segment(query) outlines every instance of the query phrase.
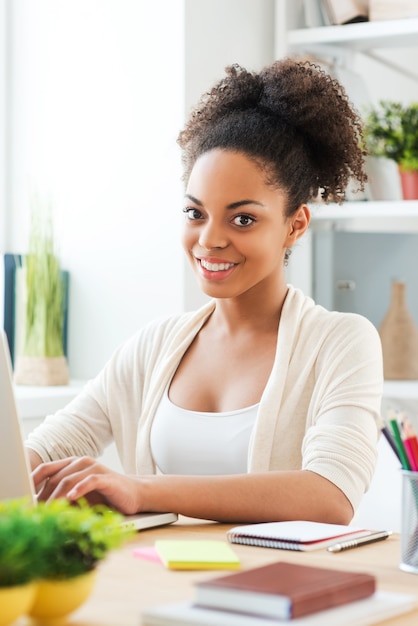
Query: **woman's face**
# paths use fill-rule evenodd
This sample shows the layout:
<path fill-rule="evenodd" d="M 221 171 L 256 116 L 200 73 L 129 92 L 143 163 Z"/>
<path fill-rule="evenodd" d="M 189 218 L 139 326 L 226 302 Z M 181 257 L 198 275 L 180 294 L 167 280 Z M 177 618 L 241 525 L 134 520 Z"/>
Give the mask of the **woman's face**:
<path fill-rule="evenodd" d="M 193 167 L 186 190 L 184 207 L 185 219 L 183 230 L 182 243 L 203 292 L 212 297 L 223 298 L 237 297 L 257 287 L 272 285 L 278 286 L 283 278 L 284 257 L 286 249 L 292 246 L 296 237 L 303 233 L 309 222 L 309 210 L 303 206 L 291 217 L 285 217 L 285 193 L 265 183 L 265 173 L 243 153 L 216 149 L 200 156 Z"/>

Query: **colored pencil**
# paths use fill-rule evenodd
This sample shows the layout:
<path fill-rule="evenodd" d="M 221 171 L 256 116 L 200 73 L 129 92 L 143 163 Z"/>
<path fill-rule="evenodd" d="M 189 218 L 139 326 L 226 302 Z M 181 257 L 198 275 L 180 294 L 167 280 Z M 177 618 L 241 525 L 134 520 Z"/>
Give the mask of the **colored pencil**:
<path fill-rule="evenodd" d="M 404 445 L 401 435 L 397 419 L 394 417 L 390 420 L 390 424 L 392 432 L 398 451 L 403 469 L 411 470 L 411 468 Z"/>
<path fill-rule="evenodd" d="M 411 423 L 406 415 L 402 414 L 401 419 L 401 431 L 406 453 L 412 470 L 414 471 L 418 471 L 418 440 L 416 436 Z"/>

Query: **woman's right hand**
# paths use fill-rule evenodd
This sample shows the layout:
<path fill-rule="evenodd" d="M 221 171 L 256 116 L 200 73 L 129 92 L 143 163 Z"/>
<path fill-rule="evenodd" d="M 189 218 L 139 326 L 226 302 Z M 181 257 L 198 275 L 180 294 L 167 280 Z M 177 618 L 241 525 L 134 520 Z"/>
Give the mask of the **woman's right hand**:
<path fill-rule="evenodd" d="M 133 514 L 141 511 L 140 482 L 137 477 L 124 475 L 111 470 L 94 459 L 89 457 L 71 457 L 61 460 L 39 464 L 33 472 L 34 488 L 39 489 L 38 500 L 47 501 L 58 498 L 66 498 L 72 502 L 84 497 L 90 504 L 105 504 L 125 514 Z"/>

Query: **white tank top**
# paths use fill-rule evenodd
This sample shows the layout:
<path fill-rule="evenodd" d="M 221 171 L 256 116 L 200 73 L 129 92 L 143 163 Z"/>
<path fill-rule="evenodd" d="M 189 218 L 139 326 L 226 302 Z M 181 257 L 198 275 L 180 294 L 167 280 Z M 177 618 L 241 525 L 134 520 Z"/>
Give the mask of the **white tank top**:
<path fill-rule="evenodd" d="M 152 425 L 150 439 L 151 451 L 155 462 L 160 471 L 165 474 L 200 475 L 223 475 L 247 472 L 248 449 L 251 433 L 258 410 L 258 404 L 234 411 L 219 413 L 204 413 L 183 409 L 173 404 L 168 398 L 168 388 L 163 395 Z"/>

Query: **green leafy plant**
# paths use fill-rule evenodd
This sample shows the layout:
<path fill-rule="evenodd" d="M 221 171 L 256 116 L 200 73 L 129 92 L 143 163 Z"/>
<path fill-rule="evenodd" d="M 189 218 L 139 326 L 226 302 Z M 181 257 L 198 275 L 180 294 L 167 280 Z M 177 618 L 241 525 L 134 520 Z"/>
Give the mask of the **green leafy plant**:
<path fill-rule="evenodd" d="M 37 206 L 32 211 L 28 254 L 23 259 L 23 266 L 25 274 L 26 300 L 24 315 L 24 323 L 22 353 L 27 356 L 58 357 L 63 356 L 64 295 L 65 296 L 60 263 L 55 247 L 52 216 L 50 212 L 43 211 Z"/>
<path fill-rule="evenodd" d="M 32 505 L 25 501 L 0 501 L 0 588 L 25 584 L 39 577 L 42 563 L 42 547 L 39 541 L 39 531 L 32 518 Z"/>
<path fill-rule="evenodd" d="M 381 156 L 392 159 L 404 170 L 413 170 L 418 169 L 418 103 L 404 105 L 399 102 L 381 100 L 377 107 L 369 109 L 364 116 L 364 138 L 366 151 L 372 156 Z"/>
<path fill-rule="evenodd" d="M 99 561 L 105 558 L 109 551 L 122 545 L 134 532 L 121 524 L 123 516 L 102 506 L 91 506 L 82 501 L 74 506 L 65 499 L 33 505 L 26 500 L 12 500 L 0 502 L 0 587 L 22 584 L 39 579 L 67 579 L 93 570 Z"/>
<path fill-rule="evenodd" d="M 50 502 L 46 504 L 40 503 L 34 512 L 34 519 L 43 533 L 48 536 L 48 543 L 43 552 L 43 563 L 41 569 L 41 577 L 45 579 L 67 579 L 85 573 L 94 569 L 99 561 L 103 559 L 109 551 L 121 545 L 132 535 L 132 531 L 121 523 L 123 518 L 118 513 L 103 506 L 97 505 L 93 507 L 82 501 L 75 506 L 70 505 L 65 499 Z"/>

